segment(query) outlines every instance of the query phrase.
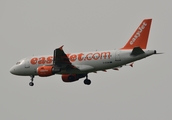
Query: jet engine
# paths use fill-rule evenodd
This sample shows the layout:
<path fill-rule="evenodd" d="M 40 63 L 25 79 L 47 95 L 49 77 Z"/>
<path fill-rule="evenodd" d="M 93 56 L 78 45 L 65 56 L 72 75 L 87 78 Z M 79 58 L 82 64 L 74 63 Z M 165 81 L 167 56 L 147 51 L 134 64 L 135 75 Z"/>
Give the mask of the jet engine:
<path fill-rule="evenodd" d="M 54 74 L 53 71 L 53 66 L 41 66 L 37 68 L 37 72 L 40 77 L 45 77 L 50 76 Z"/>
<path fill-rule="evenodd" d="M 62 76 L 62 80 L 65 82 L 73 82 L 79 80 L 81 78 L 85 77 L 87 75 L 83 74 L 63 74 Z"/>

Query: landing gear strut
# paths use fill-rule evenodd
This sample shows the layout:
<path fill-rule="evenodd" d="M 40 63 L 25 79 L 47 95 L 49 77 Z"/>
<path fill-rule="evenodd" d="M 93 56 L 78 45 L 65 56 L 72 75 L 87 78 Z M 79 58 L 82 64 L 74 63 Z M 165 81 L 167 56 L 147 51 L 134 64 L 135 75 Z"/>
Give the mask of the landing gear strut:
<path fill-rule="evenodd" d="M 29 84 L 30 86 L 34 86 L 33 79 L 34 79 L 34 75 L 29 76 L 31 77 L 31 82 Z"/>
<path fill-rule="evenodd" d="M 91 80 L 88 79 L 88 75 L 86 75 L 86 79 L 84 81 L 85 86 L 86 85 L 90 85 L 91 84 Z"/>

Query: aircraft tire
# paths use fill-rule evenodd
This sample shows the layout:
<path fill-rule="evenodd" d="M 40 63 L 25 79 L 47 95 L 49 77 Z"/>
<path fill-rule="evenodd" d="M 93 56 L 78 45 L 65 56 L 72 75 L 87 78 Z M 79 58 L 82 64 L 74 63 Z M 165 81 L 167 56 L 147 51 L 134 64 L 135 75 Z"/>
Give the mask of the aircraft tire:
<path fill-rule="evenodd" d="M 84 82 L 85 85 L 90 85 L 91 84 L 91 80 L 87 79 L 85 79 Z"/>
<path fill-rule="evenodd" d="M 34 83 L 32 82 L 29 83 L 30 86 L 34 86 Z"/>

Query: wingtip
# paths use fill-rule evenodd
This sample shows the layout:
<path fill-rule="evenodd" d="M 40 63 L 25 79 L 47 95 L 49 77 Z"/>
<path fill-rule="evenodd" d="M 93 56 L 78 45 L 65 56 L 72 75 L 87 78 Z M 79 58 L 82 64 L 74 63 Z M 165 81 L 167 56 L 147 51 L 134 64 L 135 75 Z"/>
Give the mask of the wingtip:
<path fill-rule="evenodd" d="M 65 45 L 63 45 L 58 49 L 63 50 L 63 46 Z"/>

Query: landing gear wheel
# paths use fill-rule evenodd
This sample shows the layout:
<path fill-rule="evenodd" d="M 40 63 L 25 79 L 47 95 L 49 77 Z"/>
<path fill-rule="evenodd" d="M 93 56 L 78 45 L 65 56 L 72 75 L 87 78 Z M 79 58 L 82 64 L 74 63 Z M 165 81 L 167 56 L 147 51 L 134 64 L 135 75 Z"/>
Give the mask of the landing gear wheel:
<path fill-rule="evenodd" d="M 84 82 L 85 85 L 90 85 L 91 84 L 91 80 L 87 79 L 85 79 Z"/>
<path fill-rule="evenodd" d="M 31 82 L 29 84 L 30 86 L 34 86 L 33 79 L 34 79 L 34 75 L 29 76 L 31 77 Z"/>
<path fill-rule="evenodd" d="M 34 86 L 34 83 L 32 82 L 29 83 L 30 86 Z"/>

